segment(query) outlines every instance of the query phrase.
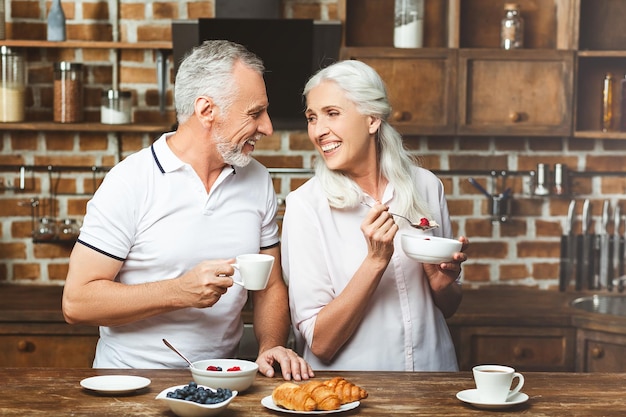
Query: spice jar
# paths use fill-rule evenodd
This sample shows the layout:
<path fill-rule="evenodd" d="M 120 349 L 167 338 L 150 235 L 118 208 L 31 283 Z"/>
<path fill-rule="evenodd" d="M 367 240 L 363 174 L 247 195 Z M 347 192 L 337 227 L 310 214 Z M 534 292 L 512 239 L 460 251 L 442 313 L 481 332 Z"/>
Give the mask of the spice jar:
<path fill-rule="evenodd" d="M 64 62 L 54 63 L 54 100 L 53 104 L 54 110 L 54 121 L 64 123 L 79 122 L 83 120 L 83 67 L 81 63 Z"/>
<path fill-rule="evenodd" d="M 38 222 L 33 233 L 33 237 L 38 240 L 50 240 L 58 237 L 57 231 L 58 233 L 57 225 L 54 219 L 49 217 L 41 217 Z"/>
<path fill-rule="evenodd" d="M 131 122 L 131 92 L 110 89 L 102 92 L 101 103 L 101 123 L 106 124 L 126 124 Z"/>
<path fill-rule="evenodd" d="M 77 239 L 80 231 L 80 227 L 78 221 L 74 219 L 67 218 L 62 221 L 60 225 L 59 235 L 59 239 L 64 240 L 73 240 Z"/>
<path fill-rule="evenodd" d="M 524 22 L 522 17 L 521 17 L 519 5 L 515 3 L 506 3 L 504 6 L 505 15 L 501 22 L 501 47 L 506 50 L 522 48 L 523 46 L 524 30 Z"/>
<path fill-rule="evenodd" d="M 5 46 L 0 46 L 1 71 L 0 100 L 0 122 L 19 122 L 24 120 L 25 103 L 25 81 L 26 75 L 23 55 L 12 50 Z"/>

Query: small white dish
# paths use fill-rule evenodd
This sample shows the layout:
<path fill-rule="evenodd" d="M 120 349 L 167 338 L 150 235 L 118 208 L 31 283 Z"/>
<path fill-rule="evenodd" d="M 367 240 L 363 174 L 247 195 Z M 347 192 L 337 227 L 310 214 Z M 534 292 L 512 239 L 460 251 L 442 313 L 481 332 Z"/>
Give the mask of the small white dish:
<path fill-rule="evenodd" d="M 401 246 L 405 254 L 410 258 L 419 262 L 431 264 L 438 264 L 444 262 L 452 261 L 454 253 L 459 252 L 462 248 L 462 242 L 457 240 L 434 236 L 427 235 L 411 234 L 406 233 L 401 235 Z"/>
<path fill-rule="evenodd" d="M 199 384 L 211 387 L 220 388 L 227 388 L 234 391 L 243 392 L 253 385 L 258 369 L 258 364 L 251 361 L 236 359 L 210 359 L 193 362 L 193 367 L 189 367 L 194 381 Z M 213 366 L 220 367 L 222 371 L 207 370 L 207 366 Z M 241 369 L 234 371 L 228 371 L 234 367 L 238 367 Z"/>
<path fill-rule="evenodd" d="M 526 402 L 530 398 L 526 393 L 519 392 L 507 401 L 495 403 L 482 401 L 479 397 L 477 389 L 469 389 L 458 392 L 455 397 L 462 401 L 470 404 L 478 408 L 487 409 L 499 409 L 506 408 Z"/>
<path fill-rule="evenodd" d="M 131 392 L 150 386 L 151 380 L 144 377 L 128 375 L 103 375 L 101 376 L 95 376 L 84 379 L 79 383 L 83 388 L 101 393 L 110 394 L 119 394 Z"/>
<path fill-rule="evenodd" d="M 357 408 L 360 404 L 360 401 L 356 401 L 341 405 L 339 409 L 333 410 L 325 410 L 305 411 L 301 411 L 289 410 L 276 405 L 273 400 L 271 395 L 265 397 L 261 400 L 261 404 L 265 407 L 271 410 L 291 414 L 316 415 L 320 415 L 338 413 L 343 412 Z"/>
<path fill-rule="evenodd" d="M 168 393 L 185 387 L 187 385 L 179 385 L 164 389 L 155 397 L 157 400 L 166 402 L 173 413 L 180 417 L 205 417 L 217 415 L 223 411 L 238 394 L 238 391 L 232 391 L 232 396 L 226 400 L 215 404 L 201 404 L 191 401 L 166 397 Z M 209 389 L 215 392 L 215 389 L 202 385 L 198 384 L 198 387 Z"/>

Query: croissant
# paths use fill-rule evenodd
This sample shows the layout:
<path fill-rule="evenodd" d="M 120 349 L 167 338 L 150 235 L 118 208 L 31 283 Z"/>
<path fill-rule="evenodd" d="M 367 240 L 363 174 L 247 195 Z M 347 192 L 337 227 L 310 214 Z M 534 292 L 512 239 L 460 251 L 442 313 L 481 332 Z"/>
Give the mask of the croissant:
<path fill-rule="evenodd" d="M 314 411 L 316 408 L 316 402 L 309 393 L 305 391 L 302 387 L 294 383 L 289 382 L 285 382 L 275 388 L 272 393 L 272 398 L 275 404 L 289 410 L 300 411 Z"/>
<path fill-rule="evenodd" d="M 310 394 L 315 401 L 317 410 L 329 411 L 339 409 L 341 405 L 338 395 L 329 387 L 320 381 L 310 381 L 300 386 Z"/>
<path fill-rule="evenodd" d="M 367 398 L 369 394 L 365 390 L 342 377 L 335 377 L 331 379 L 324 382 L 324 384 L 331 388 L 338 396 L 340 400 L 341 404 L 345 404 Z"/>

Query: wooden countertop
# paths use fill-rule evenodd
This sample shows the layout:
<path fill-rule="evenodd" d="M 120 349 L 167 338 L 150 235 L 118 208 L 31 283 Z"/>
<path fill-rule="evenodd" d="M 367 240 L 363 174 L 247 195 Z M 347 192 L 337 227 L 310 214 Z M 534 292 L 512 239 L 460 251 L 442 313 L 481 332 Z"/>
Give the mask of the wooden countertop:
<path fill-rule="evenodd" d="M 343 372 L 339 373 L 317 372 L 317 380 L 340 375 L 365 388 L 369 395 L 356 410 L 340 414 L 347 416 L 439 416 L 448 415 L 457 417 L 493 415 L 504 416 L 526 415 L 547 416 L 621 416 L 624 412 L 624 386 L 626 382 L 626 374 L 524 373 L 526 386 L 521 390 L 529 396 L 529 401 L 504 410 L 488 411 L 478 409 L 457 399 L 455 394 L 462 390 L 475 388 L 471 372 L 444 373 Z M 0 368 L 0 379 L 3 383 L 3 393 L 0 397 L 0 416 L 66 415 L 86 416 L 173 416 L 165 403 L 155 400 L 156 395 L 164 389 L 191 381 L 189 370 L 114 370 L 27 368 Z M 289 415 L 268 410 L 259 403 L 283 380 L 258 375 L 253 386 L 247 391 L 240 394 L 220 416 L 228 417 Z M 107 374 L 139 375 L 151 379 L 151 386 L 129 395 L 105 396 L 80 388 L 80 381 L 88 377 Z"/>

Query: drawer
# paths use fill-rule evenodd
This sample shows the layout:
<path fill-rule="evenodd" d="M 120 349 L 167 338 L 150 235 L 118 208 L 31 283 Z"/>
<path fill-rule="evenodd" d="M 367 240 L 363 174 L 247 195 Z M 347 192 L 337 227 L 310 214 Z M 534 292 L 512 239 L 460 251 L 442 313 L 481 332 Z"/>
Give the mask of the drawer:
<path fill-rule="evenodd" d="M 576 372 L 626 372 L 626 336 L 620 334 L 616 334 L 605 332 L 586 330 L 579 330 L 577 334 L 577 351 Z"/>
<path fill-rule="evenodd" d="M 0 366 L 5 367 L 72 367 L 83 368 L 92 366 L 98 336 L 78 335 L 24 335 L 0 335 Z"/>
<path fill-rule="evenodd" d="M 499 364 L 511 366 L 521 371 L 573 371 L 575 355 L 575 330 L 567 328 L 545 327 L 464 327 L 453 330 L 453 336 L 461 369 L 468 370 L 478 364 Z"/>

